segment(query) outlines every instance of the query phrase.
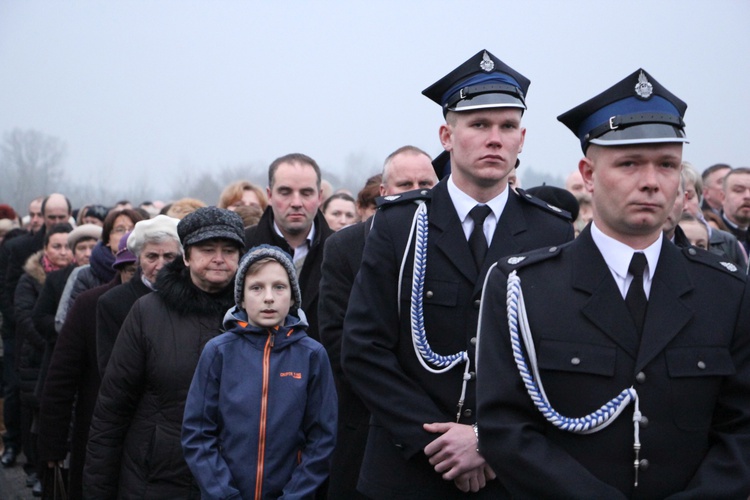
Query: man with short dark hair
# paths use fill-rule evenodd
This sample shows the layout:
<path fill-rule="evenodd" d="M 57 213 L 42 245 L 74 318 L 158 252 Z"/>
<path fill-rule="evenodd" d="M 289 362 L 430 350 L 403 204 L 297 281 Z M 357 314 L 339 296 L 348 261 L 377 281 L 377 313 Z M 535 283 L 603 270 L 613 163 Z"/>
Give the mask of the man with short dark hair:
<path fill-rule="evenodd" d="M 333 233 L 319 209 L 321 202 L 321 176 L 320 169 L 315 160 L 304 154 L 294 153 L 276 159 L 269 167 L 269 183 L 267 190 L 269 205 L 257 225 L 251 227 L 246 230 L 246 250 L 261 244 L 270 244 L 282 248 L 292 256 L 298 273 L 302 290 L 302 308 L 306 315 L 310 326 L 306 333 L 318 341 L 318 290 L 321 277 L 321 265 L 323 257 L 323 246 L 327 238 Z"/>
<path fill-rule="evenodd" d="M 562 212 L 529 195 L 508 188 L 508 177 L 517 165 L 526 131 L 521 122 L 529 80 L 486 51 L 481 51 L 422 93 L 442 107 L 446 123 L 439 128 L 440 141 L 450 156 L 450 173 L 433 187 L 387 197 L 377 213 L 364 250 L 361 266 L 353 287 L 344 325 L 342 360 L 345 376 L 373 414 L 357 490 L 371 498 L 456 498 L 497 497 L 504 492 L 491 469 L 477 450 L 476 435 L 472 427 L 476 420 L 474 365 L 474 339 L 484 277 L 493 261 L 512 252 L 567 242 L 574 236 L 568 216 L 552 215 Z"/>
<path fill-rule="evenodd" d="M 723 183 L 723 200 L 721 212 L 722 219 L 730 233 L 734 235 L 743 246 L 746 251 L 750 250 L 750 242 L 748 236 L 748 229 L 750 226 L 750 168 L 744 167 L 740 167 L 730 171 L 724 176 Z"/>
<path fill-rule="evenodd" d="M 711 166 L 705 169 L 702 174 L 703 190 L 703 195 L 702 210 L 710 210 L 717 214 L 721 213 L 724 197 L 723 181 L 726 176 L 733 168 L 727 164 L 719 163 Z"/>
<path fill-rule="evenodd" d="M 478 341 L 478 446 L 513 498 L 748 498 L 750 487 L 750 293 L 743 270 L 718 256 L 692 247 L 678 248 L 661 231 L 678 193 L 685 135 L 683 117 L 687 106 L 644 70 L 638 70 L 609 89 L 558 117 L 579 139 L 585 156 L 578 165 L 594 206 L 594 219 L 572 244 L 502 258 L 488 275 Z"/>

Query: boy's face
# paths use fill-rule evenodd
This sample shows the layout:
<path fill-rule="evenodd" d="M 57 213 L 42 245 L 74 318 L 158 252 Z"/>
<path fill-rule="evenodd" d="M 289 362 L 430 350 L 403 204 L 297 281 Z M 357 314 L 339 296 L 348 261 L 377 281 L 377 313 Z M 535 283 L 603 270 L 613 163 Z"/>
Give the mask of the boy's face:
<path fill-rule="evenodd" d="M 280 263 L 273 261 L 264 265 L 253 274 L 247 274 L 244 283 L 243 307 L 247 313 L 249 323 L 255 326 L 267 328 L 283 324 L 292 304 L 292 293 L 288 274 Z"/>

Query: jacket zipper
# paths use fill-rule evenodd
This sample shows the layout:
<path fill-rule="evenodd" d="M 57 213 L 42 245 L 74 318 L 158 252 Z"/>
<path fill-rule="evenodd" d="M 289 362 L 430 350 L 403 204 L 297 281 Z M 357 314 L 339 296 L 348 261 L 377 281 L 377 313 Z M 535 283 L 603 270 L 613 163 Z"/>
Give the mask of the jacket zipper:
<path fill-rule="evenodd" d="M 269 334 L 264 348 L 263 363 L 263 375 L 260 420 L 258 455 L 258 460 L 256 474 L 256 479 L 255 500 L 262 500 L 262 492 L 265 456 L 266 431 L 267 419 L 268 397 L 270 374 L 270 356 L 274 343 L 275 336 L 273 331 L 269 329 Z"/>

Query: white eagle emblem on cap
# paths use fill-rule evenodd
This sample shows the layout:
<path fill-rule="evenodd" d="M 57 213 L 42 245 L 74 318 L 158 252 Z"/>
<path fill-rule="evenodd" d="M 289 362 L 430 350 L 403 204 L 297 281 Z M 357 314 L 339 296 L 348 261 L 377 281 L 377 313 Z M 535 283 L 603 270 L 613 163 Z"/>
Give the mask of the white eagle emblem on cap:
<path fill-rule="evenodd" d="M 736 272 L 738 268 L 732 263 L 728 262 L 720 262 L 720 266 L 721 265 L 731 272 Z"/>
<path fill-rule="evenodd" d="M 516 257 L 510 257 L 507 262 L 509 263 L 507 264 L 514 265 L 518 264 L 527 258 L 524 256 L 518 256 Z"/>
<path fill-rule="evenodd" d="M 387 201 L 393 201 L 398 199 L 402 196 L 400 195 L 388 195 L 390 196 L 386 196 L 383 198 Z"/>
<path fill-rule="evenodd" d="M 638 78 L 638 82 L 635 86 L 635 94 L 644 100 L 650 98 L 653 92 L 653 86 L 648 80 L 643 71 L 641 71 Z"/>
<path fill-rule="evenodd" d="M 486 72 L 491 72 L 494 68 L 494 63 L 486 51 L 484 51 L 483 58 L 479 65 L 482 70 Z"/>

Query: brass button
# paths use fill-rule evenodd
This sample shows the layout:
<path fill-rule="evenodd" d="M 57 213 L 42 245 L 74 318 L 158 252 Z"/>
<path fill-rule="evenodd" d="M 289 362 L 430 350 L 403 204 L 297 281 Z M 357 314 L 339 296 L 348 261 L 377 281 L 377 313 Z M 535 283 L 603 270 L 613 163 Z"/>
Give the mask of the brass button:
<path fill-rule="evenodd" d="M 425 296 L 428 300 L 429 299 L 433 298 L 434 294 L 432 291 L 429 291 L 425 292 Z"/>
<path fill-rule="evenodd" d="M 579 365 L 581 362 L 580 358 L 577 357 L 573 357 L 571 360 L 571 364 L 575 366 Z"/>
<path fill-rule="evenodd" d="M 467 409 L 463 411 L 463 416 L 469 418 L 467 417 L 471 417 L 473 412 L 472 411 L 471 409 Z"/>
<path fill-rule="evenodd" d="M 547 250 L 551 253 L 555 252 L 557 249 L 557 247 L 555 246 L 551 247 Z"/>
<path fill-rule="evenodd" d="M 646 380 L 646 376 L 644 372 L 639 372 L 636 376 L 636 381 L 642 384 L 643 382 L 644 384 Z"/>
<path fill-rule="evenodd" d="M 477 342 L 477 341 L 476 337 L 472 337 L 470 340 L 470 344 L 474 346 L 476 346 Z"/>
<path fill-rule="evenodd" d="M 428 190 L 422 190 L 421 189 L 420 194 L 424 196 L 428 194 Z"/>
<path fill-rule="evenodd" d="M 693 256 L 695 256 L 697 253 L 697 251 L 693 248 L 692 247 L 688 249 L 688 253 Z"/>
<path fill-rule="evenodd" d="M 639 424 L 641 428 L 645 428 L 648 427 L 649 422 L 648 418 L 644 415 L 642 415 Z"/>
<path fill-rule="evenodd" d="M 474 305 L 475 309 L 479 309 L 481 301 L 482 300 L 478 299 L 474 301 Z"/>
<path fill-rule="evenodd" d="M 704 370 L 706 367 L 706 365 L 704 361 L 699 361 L 697 364 L 698 368 L 702 370 Z"/>
<path fill-rule="evenodd" d="M 648 470 L 650 464 L 648 459 L 641 459 L 639 465 L 641 466 L 639 467 L 641 471 L 645 471 Z"/>

